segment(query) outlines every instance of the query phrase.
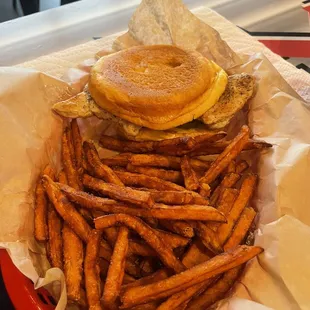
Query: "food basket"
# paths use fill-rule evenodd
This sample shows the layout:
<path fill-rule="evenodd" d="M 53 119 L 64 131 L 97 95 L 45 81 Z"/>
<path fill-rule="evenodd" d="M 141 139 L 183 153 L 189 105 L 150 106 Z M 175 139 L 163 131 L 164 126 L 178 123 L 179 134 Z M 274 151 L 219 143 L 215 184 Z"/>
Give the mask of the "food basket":
<path fill-rule="evenodd" d="M 35 290 L 34 286 L 31 280 L 27 278 L 16 268 L 8 254 L 6 250 L 0 250 L 0 268 L 5 286 L 8 294 L 16 310 L 50 310 L 55 309 L 56 304 L 54 300 L 46 289 L 42 288 Z"/>

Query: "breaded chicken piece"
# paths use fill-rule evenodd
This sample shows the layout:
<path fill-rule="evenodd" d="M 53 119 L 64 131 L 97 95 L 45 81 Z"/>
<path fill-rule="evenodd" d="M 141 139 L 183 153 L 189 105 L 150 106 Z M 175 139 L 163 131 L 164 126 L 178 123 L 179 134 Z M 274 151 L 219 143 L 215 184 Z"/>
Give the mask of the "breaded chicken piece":
<path fill-rule="evenodd" d="M 210 129 L 220 129 L 226 126 L 237 112 L 242 109 L 247 102 L 253 95 L 255 83 L 255 77 L 245 73 L 232 75 L 228 77 L 228 83 L 225 91 L 220 98 L 218 102 L 201 117 L 201 119 L 204 123 L 208 125 Z"/>

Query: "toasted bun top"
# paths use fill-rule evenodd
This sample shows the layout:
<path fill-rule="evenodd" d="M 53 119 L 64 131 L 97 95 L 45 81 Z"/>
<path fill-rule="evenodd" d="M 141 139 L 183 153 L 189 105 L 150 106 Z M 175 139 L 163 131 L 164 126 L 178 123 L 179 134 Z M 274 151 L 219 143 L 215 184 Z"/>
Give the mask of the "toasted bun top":
<path fill-rule="evenodd" d="M 138 125 L 160 130 L 175 127 L 199 117 L 215 104 L 226 87 L 227 77 L 223 70 L 197 52 L 183 50 L 175 46 L 165 45 L 156 45 L 152 46 L 138 46 L 110 55 L 102 57 L 92 68 L 89 84 L 89 92 L 99 106 L 119 117 Z"/>

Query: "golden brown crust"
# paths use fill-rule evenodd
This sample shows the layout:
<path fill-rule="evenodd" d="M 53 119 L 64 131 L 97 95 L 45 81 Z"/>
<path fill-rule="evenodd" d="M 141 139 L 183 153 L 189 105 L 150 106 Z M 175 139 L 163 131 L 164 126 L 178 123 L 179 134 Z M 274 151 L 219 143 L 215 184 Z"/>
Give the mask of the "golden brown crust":
<path fill-rule="evenodd" d="M 154 46 L 141 46 L 135 47 L 103 57 L 92 67 L 89 83 L 89 92 L 98 105 L 114 115 L 138 125 L 158 130 L 162 130 L 178 126 L 199 117 L 215 104 L 225 89 L 227 82 L 227 74 L 215 64 L 204 57 L 196 51 L 185 51 L 175 46 L 161 45 Z"/>

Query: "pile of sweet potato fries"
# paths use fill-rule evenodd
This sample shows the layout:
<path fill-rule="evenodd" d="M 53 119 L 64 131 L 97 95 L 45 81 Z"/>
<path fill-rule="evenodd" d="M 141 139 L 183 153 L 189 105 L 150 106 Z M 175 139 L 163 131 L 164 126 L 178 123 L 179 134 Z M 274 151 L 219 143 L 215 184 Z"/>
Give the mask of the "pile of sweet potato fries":
<path fill-rule="evenodd" d="M 249 128 L 245 125 L 234 139 L 227 141 L 224 132 L 206 134 L 194 137 L 185 137 L 153 142 L 125 141 L 103 135 L 100 141 L 101 147 L 119 152 L 113 157 L 101 159 L 93 142 L 83 141 L 76 119 L 64 131 L 62 139 L 62 170 L 56 175 L 52 167 L 47 166 L 40 177 L 36 187 L 35 236 L 38 241 L 45 243 L 47 255 L 52 267 L 58 267 L 65 272 L 68 302 L 87 309 L 196 309 L 206 309 L 226 295 L 240 275 L 245 263 L 263 251 L 261 247 L 245 245 L 249 232 L 253 227 L 256 212 L 250 205 L 258 177 L 251 172 L 247 162 L 239 158 L 242 151 L 267 149 L 270 144 L 251 140 Z"/>

